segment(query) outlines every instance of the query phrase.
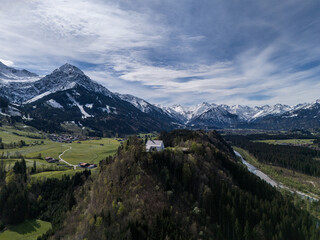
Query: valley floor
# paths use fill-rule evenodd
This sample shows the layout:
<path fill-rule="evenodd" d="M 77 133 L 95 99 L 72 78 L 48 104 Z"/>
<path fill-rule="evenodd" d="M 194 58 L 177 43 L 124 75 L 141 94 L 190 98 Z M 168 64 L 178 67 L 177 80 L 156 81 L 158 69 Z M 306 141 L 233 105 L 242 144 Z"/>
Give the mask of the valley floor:
<path fill-rule="evenodd" d="M 241 148 L 233 146 L 233 149 L 239 153 L 244 159 L 246 161 L 253 166 L 272 179 L 273 184 L 271 183 L 272 186 L 276 186 L 282 191 L 293 193 L 297 196 L 308 201 L 314 201 L 318 202 L 320 198 L 320 178 L 311 176 L 294 171 L 281 167 L 268 164 L 261 163 L 253 156 L 247 151 Z M 319 219 L 320 219 L 320 211 L 316 210 L 311 213 Z M 263 179 L 269 183 L 268 179 Z"/>

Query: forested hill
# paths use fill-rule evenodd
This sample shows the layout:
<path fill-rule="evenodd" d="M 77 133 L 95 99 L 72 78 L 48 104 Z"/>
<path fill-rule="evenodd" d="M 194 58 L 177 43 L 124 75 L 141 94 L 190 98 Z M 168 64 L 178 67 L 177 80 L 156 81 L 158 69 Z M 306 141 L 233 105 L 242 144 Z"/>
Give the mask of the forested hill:
<path fill-rule="evenodd" d="M 230 240 L 251 239 L 320 239 L 319 229 L 314 219 L 306 212 L 296 208 L 276 190 L 246 170 L 242 164 L 237 161 L 231 149 L 216 132 L 208 132 L 180 130 L 169 133 L 162 133 L 159 138 L 163 139 L 167 149 L 162 152 L 146 153 L 142 141 L 136 138 L 131 138 L 120 147 L 116 157 L 107 159 L 101 162 L 101 168 L 98 176 L 89 178 L 84 185 L 80 187 L 75 194 L 76 205 L 67 213 L 62 227 L 48 238 L 55 239 L 174 239 L 226 239 Z"/>

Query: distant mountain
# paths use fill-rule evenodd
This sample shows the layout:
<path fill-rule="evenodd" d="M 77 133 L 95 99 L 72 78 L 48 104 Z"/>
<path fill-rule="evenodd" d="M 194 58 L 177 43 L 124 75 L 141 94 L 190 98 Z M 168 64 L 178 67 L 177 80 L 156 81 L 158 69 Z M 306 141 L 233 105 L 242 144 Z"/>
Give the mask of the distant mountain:
<path fill-rule="evenodd" d="M 254 128 L 263 129 L 286 130 L 299 128 L 303 129 L 318 128 L 320 127 L 320 121 L 318 109 L 320 99 L 315 102 L 310 104 L 305 103 L 292 106 L 277 104 L 273 106 L 268 105 L 251 107 L 250 106 L 234 105 L 233 106 L 204 103 L 198 105 L 194 107 L 184 107 L 180 105 L 175 105 L 171 107 L 161 107 L 169 115 L 183 122 L 187 127 L 202 128 Z"/>
<path fill-rule="evenodd" d="M 239 105 L 230 106 L 204 102 L 195 106 L 188 107 L 180 105 L 166 106 L 156 106 L 138 97 L 126 94 L 113 93 L 103 86 L 92 80 L 82 72 L 79 68 L 67 63 L 41 79 L 38 75 L 25 70 L 18 70 L 7 66 L 0 62 L 0 96 L 10 103 L 6 109 L 1 109 L 0 116 L 19 116 L 29 124 L 50 130 L 59 129 L 64 122 L 72 121 L 79 127 L 90 127 L 105 134 L 120 133 L 132 133 L 140 131 L 158 131 L 176 128 L 248 128 L 269 129 L 320 128 L 319 113 L 319 100 L 310 104 L 306 103 L 293 106 L 278 104 L 271 106 L 267 105 L 254 107 Z"/>
<path fill-rule="evenodd" d="M 43 130 L 56 131 L 63 130 L 60 125 L 66 122 L 72 122 L 80 128 L 88 127 L 107 136 L 117 134 L 156 131 L 167 130 L 173 128 L 172 119 L 160 109 L 150 104 L 149 105 L 150 109 L 149 114 L 142 111 L 130 103 L 121 99 L 118 95 L 113 93 L 101 85 L 93 81 L 78 68 L 69 64 L 65 64 L 48 75 L 36 81 L 31 81 L 21 84 L 17 83 L 12 87 L 13 84 L 6 84 L 6 88 L 11 88 L 6 92 L 1 93 L 11 101 L 20 103 L 17 108 L 26 123 Z M 156 114 L 157 110 L 160 111 Z"/>
<path fill-rule="evenodd" d="M 221 106 L 212 106 L 210 109 L 199 115 L 195 117 L 194 117 L 188 122 L 187 126 L 191 127 L 202 128 L 229 128 L 236 127 L 236 126 L 239 121 L 239 117 L 236 115 L 229 112 Z"/>
<path fill-rule="evenodd" d="M 122 94 L 116 93 L 116 97 L 117 96 L 124 101 L 128 102 L 138 109 L 142 112 L 147 114 L 155 118 L 169 123 L 176 124 L 181 123 L 180 120 L 172 116 L 162 109 L 161 108 L 151 104 L 148 102 L 140 98 L 127 94 Z"/>
<path fill-rule="evenodd" d="M 34 73 L 32 73 L 24 69 L 22 70 L 18 70 L 14 68 L 10 67 L 7 66 L 0 61 L 0 80 L 19 80 L 27 78 L 31 78 L 38 77 L 38 75 Z"/>
<path fill-rule="evenodd" d="M 209 110 L 213 107 L 218 106 L 215 104 L 210 104 L 206 102 L 201 103 L 193 107 L 186 107 L 179 105 L 174 105 L 171 107 L 161 107 L 165 112 L 174 118 L 176 118 L 178 120 L 179 120 L 185 124 L 187 124 L 195 118 L 196 118 L 205 112 Z"/>
<path fill-rule="evenodd" d="M 293 129 L 297 128 L 302 129 L 320 128 L 320 100 L 318 100 L 309 104 L 300 104 L 294 107 L 290 110 L 278 115 L 268 115 L 262 118 L 258 119 L 252 123 L 252 126 L 256 128 L 273 129 Z"/>

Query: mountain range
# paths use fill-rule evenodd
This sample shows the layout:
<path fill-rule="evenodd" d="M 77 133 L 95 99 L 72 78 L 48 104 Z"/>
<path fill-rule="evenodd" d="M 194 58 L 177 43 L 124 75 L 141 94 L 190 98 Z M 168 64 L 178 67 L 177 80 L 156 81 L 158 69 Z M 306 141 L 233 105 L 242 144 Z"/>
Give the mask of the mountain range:
<path fill-rule="evenodd" d="M 71 123 L 80 128 L 88 128 L 105 136 L 117 134 L 168 130 L 176 128 L 250 128 L 279 130 L 320 128 L 320 100 L 310 103 L 299 104 L 295 106 L 291 106 L 279 104 L 272 106 L 267 105 L 254 107 L 238 105 L 231 106 L 204 102 L 192 107 L 186 107 L 181 105 L 167 106 L 154 105 L 140 98 L 126 94 L 113 93 L 103 86 L 89 78 L 78 68 L 68 63 L 55 70 L 51 74 L 41 77 L 34 73 L 9 67 L 0 62 L 0 95 L 2 99 L 0 103 L 0 116 L 5 117 L 13 117 L 40 129 L 50 131 L 63 131 L 62 124 Z"/>

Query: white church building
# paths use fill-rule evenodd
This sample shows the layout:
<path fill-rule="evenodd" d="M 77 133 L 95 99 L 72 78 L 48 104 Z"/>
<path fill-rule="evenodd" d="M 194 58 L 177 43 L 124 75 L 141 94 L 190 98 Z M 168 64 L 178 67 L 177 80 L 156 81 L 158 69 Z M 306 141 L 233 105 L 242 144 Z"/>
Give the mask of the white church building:
<path fill-rule="evenodd" d="M 149 152 L 156 151 L 160 151 L 164 150 L 164 144 L 162 140 L 148 140 L 146 144 L 146 151 Z"/>

